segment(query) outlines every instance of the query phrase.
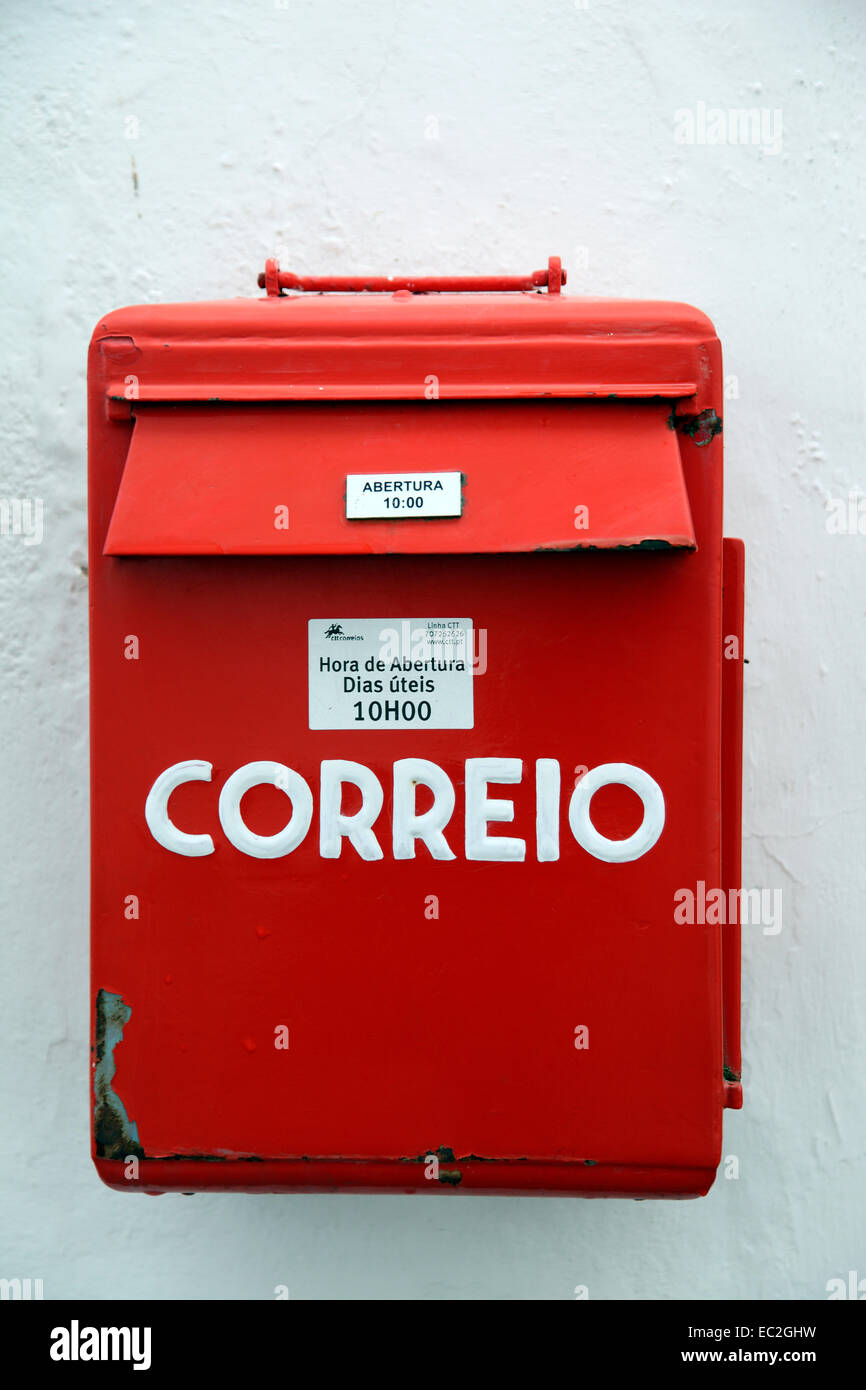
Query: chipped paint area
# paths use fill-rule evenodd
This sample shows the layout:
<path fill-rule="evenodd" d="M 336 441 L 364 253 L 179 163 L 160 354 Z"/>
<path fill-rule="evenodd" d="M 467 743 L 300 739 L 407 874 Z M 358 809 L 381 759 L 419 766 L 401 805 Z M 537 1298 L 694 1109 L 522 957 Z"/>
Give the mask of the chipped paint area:
<path fill-rule="evenodd" d="M 714 437 L 722 433 L 723 422 L 714 409 L 709 408 L 697 413 L 678 413 L 675 406 L 668 420 L 668 427 L 691 438 L 700 448 L 708 445 Z"/>
<path fill-rule="evenodd" d="M 462 1181 L 462 1173 L 459 1169 L 449 1170 L 439 1168 L 438 1183 L 454 1187 L 458 1186 Z"/>
<path fill-rule="evenodd" d="M 116 1069 L 114 1050 L 122 1039 L 124 1027 L 128 1024 L 132 1011 L 120 995 L 99 989 L 96 1001 L 96 1024 L 94 1078 L 94 1134 L 97 1157 L 111 1159 L 144 1158 L 144 1151 L 140 1143 L 136 1124 L 128 1118 L 123 1103 L 112 1087 Z"/>

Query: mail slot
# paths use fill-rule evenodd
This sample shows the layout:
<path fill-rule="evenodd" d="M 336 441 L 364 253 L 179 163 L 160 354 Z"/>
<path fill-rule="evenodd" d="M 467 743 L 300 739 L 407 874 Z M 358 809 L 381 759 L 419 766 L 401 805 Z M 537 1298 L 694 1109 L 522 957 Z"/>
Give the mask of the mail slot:
<path fill-rule="evenodd" d="M 722 537 L 721 349 L 709 319 L 688 305 L 568 297 L 555 259 L 529 277 L 309 279 L 266 265 L 260 298 L 119 309 L 98 322 L 89 353 L 89 497 L 91 612 L 93 1155 L 101 1179 L 121 1191 L 371 1191 L 681 1197 L 705 1194 L 720 1162 L 723 1108 L 740 1106 L 739 925 L 678 904 L 740 890 L 743 545 Z"/>

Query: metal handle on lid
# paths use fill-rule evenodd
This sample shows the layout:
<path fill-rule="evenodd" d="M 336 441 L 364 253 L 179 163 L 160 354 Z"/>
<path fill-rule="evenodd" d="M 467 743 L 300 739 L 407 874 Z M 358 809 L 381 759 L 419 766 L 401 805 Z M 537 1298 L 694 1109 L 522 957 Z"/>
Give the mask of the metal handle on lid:
<path fill-rule="evenodd" d="M 258 286 L 267 290 L 268 297 L 277 297 L 285 290 L 315 293 L 392 293 L 403 291 L 420 294 L 425 293 L 458 292 L 481 293 L 527 291 L 546 287 L 549 294 L 559 294 L 567 278 L 559 257 L 549 257 L 548 268 L 525 275 L 441 276 L 306 276 L 280 270 L 278 262 L 273 259 L 266 260 L 266 270 L 258 275 Z"/>

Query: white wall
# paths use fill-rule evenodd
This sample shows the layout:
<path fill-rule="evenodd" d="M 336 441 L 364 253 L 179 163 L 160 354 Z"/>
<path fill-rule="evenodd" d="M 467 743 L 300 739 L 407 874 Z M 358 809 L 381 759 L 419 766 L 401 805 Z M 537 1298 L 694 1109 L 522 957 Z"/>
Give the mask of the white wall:
<path fill-rule="evenodd" d="M 445 1 L 397 4 L 306 0 L 137 0 L 136 4 L 4 0 L 0 79 L 8 224 L 2 230 L 2 496 L 44 499 L 44 542 L 0 536 L 3 996 L 0 1276 L 43 1277 L 46 1295 L 268 1298 L 280 1282 L 296 1297 L 569 1298 L 584 1283 L 593 1298 L 824 1298 L 827 1279 L 866 1268 L 864 1172 L 863 652 L 866 536 L 828 534 L 826 502 L 864 485 L 863 191 L 853 152 L 863 141 L 864 18 L 860 0 L 643 0 Z M 784 929 L 776 936 L 745 929 L 746 1109 L 726 1116 L 725 1152 L 739 1157 L 740 1174 L 695 1203 L 436 1197 L 124 1197 L 101 1187 L 87 1157 L 87 738 L 84 347 L 98 314 L 127 302 L 251 295 L 266 255 L 278 251 L 284 266 L 311 271 L 526 271 L 561 253 L 572 292 L 691 300 L 714 318 L 726 351 L 727 531 L 748 542 L 747 725 L 745 767 L 745 882 L 784 890 Z M 678 144 L 675 112 L 708 107 L 782 110 L 782 144 Z"/>

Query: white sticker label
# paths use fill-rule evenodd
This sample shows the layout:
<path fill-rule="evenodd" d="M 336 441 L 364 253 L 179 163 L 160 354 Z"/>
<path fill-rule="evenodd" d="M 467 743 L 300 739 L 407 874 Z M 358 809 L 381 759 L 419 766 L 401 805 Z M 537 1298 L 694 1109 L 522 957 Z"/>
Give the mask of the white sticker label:
<path fill-rule="evenodd" d="M 309 682 L 309 729 L 473 729 L 473 627 L 471 619 L 372 619 L 326 618 L 308 620 Z"/>
<path fill-rule="evenodd" d="M 370 519 L 374 518 L 403 519 L 460 516 L 462 511 L 462 476 L 460 472 L 412 472 L 408 473 L 348 475 L 346 481 L 346 519 Z"/>

